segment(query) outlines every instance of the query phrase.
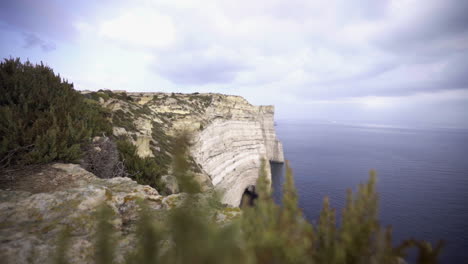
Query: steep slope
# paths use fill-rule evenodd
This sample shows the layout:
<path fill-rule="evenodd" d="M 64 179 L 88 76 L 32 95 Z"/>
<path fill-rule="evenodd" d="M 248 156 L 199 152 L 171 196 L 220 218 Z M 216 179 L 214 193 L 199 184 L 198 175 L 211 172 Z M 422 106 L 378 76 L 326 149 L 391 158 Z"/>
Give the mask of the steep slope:
<path fill-rule="evenodd" d="M 189 148 L 193 158 L 194 167 L 203 175 L 219 190 L 224 191 L 223 202 L 233 206 L 238 206 L 243 192 L 247 186 L 255 184 L 262 159 L 274 162 L 284 162 L 282 145 L 276 136 L 274 128 L 274 106 L 253 106 L 242 97 L 210 93 L 204 94 L 130 93 L 102 91 L 89 95 L 120 118 L 114 118 L 114 135 L 126 135 L 138 148 L 139 156 L 156 156 L 165 151 L 166 135 L 170 137 L 180 130 L 191 132 L 193 145 Z M 268 176 L 271 177 L 269 171 L 269 164 L 267 163 Z M 159 135 L 164 137 L 154 138 Z"/>

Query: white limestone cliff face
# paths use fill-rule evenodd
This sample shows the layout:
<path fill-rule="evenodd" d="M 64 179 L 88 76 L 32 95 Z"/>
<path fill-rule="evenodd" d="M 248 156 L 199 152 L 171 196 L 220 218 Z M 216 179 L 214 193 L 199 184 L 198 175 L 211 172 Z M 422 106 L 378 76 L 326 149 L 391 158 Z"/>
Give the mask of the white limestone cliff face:
<path fill-rule="evenodd" d="M 191 152 L 196 161 L 211 178 L 213 185 L 224 193 L 222 202 L 234 206 L 238 206 L 245 188 L 250 185 L 255 185 L 258 177 L 261 165 L 261 160 L 276 162 L 284 162 L 284 158 L 282 146 L 276 135 L 274 128 L 274 106 L 252 106 L 244 98 L 233 96 L 227 96 L 219 103 L 213 103 L 206 111 L 208 115 L 212 115 L 213 121 L 204 129 L 196 134 Z M 271 179 L 269 162 L 265 162 L 267 175 Z"/>
<path fill-rule="evenodd" d="M 193 156 L 203 169 L 210 177 L 214 186 L 223 192 L 223 198 L 222 202 L 234 206 L 238 206 L 242 195 L 246 187 L 255 184 L 259 174 L 261 159 L 268 159 L 266 147 L 261 124 L 257 121 L 249 121 L 220 120 L 212 123 L 197 136 L 192 151 Z M 269 163 L 265 163 L 268 177 L 271 177 L 270 172 Z"/>
<path fill-rule="evenodd" d="M 121 135 L 126 131 L 138 149 L 138 154 L 143 157 L 152 156 L 155 152 L 152 148 L 159 145 L 151 133 L 152 125 L 158 124 L 169 136 L 179 130 L 189 131 L 193 137 L 193 144 L 190 150 L 193 158 L 206 178 L 210 179 L 213 186 L 224 192 L 223 202 L 232 206 L 238 206 L 242 195 L 246 187 L 255 184 L 260 170 L 261 159 L 273 162 L 284 162 L 283 148 L 275 133 L 274 122 L 274 106 L 254 106 L 242 97 L 210 93 L 200 94 L 134 93 L 128 93 L 122 98 L 131 97 L 131 101 L 121 99 L 122 96 L 103 101 L 99 100 L 102 105 L 113 111 L 120 110 L 129 113 L 144 113 L 137 115 L 132 114 L 132 120 L 138 131 L 130 132 L 128 128 L 123 129 L 114 127 L 114 133 Z M 271 178 L 269 162 L 266 162 L 267 175 Z"/>

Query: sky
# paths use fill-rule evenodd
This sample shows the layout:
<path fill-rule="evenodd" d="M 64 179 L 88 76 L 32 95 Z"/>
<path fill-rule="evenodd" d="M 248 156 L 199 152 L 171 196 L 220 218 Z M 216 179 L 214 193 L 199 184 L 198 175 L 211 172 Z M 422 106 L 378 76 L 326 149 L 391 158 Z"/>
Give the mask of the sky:
<path fill-rule="evenodd" d="M 36 63 L 44 62 L 80 90 L 108 89 L 144 92 L 212 92 L 244 96 L 251 104 L 276 105 L 276 120 L 315 120 L 329 122 L 364 123 L 410 126 L 468 127 L 468 1 L 460 0 L 282 0 L 231 1 L 223 0 L 93 0 L 70 1 L 50 0 L 1 0 L 0 5 L 0 54 L 2 58 L 16 57 Z"/>

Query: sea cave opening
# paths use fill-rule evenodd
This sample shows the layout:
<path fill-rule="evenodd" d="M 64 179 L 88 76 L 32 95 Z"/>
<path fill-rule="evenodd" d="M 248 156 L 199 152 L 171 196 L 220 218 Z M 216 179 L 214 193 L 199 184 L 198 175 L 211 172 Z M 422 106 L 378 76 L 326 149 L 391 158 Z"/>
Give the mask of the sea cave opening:
<path fill-rule="evenodd" d="M 243 194 L 241 200 L 239 207 L 241 208 L 246 207 L 251 207 L 255 205 L 255 201 L 258 197 L 258 195 L 256 192 L 256 190 L 255 185 L 250 185 L 246 187 Z"/>

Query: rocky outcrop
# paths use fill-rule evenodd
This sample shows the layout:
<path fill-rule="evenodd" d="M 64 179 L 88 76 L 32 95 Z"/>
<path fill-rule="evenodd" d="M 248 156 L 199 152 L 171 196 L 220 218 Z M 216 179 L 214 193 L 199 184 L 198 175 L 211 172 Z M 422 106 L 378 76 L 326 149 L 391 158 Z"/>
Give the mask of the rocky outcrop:
<path fill-rule="evenodd" d="M 272 162 L 283 163 L 284 161 L 284 156 L 282 143 L 277 139 L 276 134 L 274 127 L 275 126 L 274 119 L 274 106 L 259 106 L 261 114 L 259 117 L 262 126 L 262 130 L 266 148 L 268 160 Z"/>
<path fill-rule="evenodd" d="M 224 192 L 223 202 L 233 206 L 238 206 L 244 190 L 247 186 L 255 184 L 262 159 L 273 162 L 284 162 L 282 143 L 277 139 L 274 126 L 274 106 L 253 106 L 242 97 L 210 93 L 202 94 L 128 93 L 124 96 L 120 95 L 100 102 L 104 106 L 113 111 L 124 111 L 130 115 L 136 129 L 114 127 L 114 134 L 119 135 L 127 134 L 138 148 L 138 154 L 143 157 L 152 156 L 162 150 L 158 146 L 163 145 L 154 138 L 155 134 L 152 127 L 160 127 L 165 134 L 172 135 L 179 130 L 186 130 L 192 134 L 193 142 L 190 151 L 198 170 L 209 179 L 214 187 Z M 266 162 L 267 175 L 271 178 L 269 164 Z M 132 100 L 123 100 L 129 96 Z"/>
<path fill-rule="evenodd" d="M 124 263 L 124 257 L 127 253 L 135 248 L 136 234 L 136 224 L 141 206 L 140 201 L 145 201 L 149 209 L 157 216 L 155 220 L 162 221 L 169 210 L 181 205 L 187 194 L 178 194 L 166 196 L 162 196 L 154 189 L 149 186 L 140 185 L 128 178 L 100 179 L 89 172 L 74 164 L 53 164 L 19 174 L 22 179 L 15 179 L 14 183 L 0 191 L 0 263 L 51 263 L 57 247 L 58 239 L 64 228 L 68 226 L 71 236 L 70 248 L 68 254 L 68 263 L 95 263 L 93 255 L 95 250 L 94 243 L 98 209 L 104 204 L 110 207 L 113 212 L 111 222 L 117 232 L 116 241 L 117 263 Z M 240 212 L 231 208 L 225 208 L 214 212 L 213 218 L 220 224 L 226 223 Z M 202 201 L 205 194 L 200 194 L 196 201 Z M 59 184 L 50 184 L 54 182 Z"/>

